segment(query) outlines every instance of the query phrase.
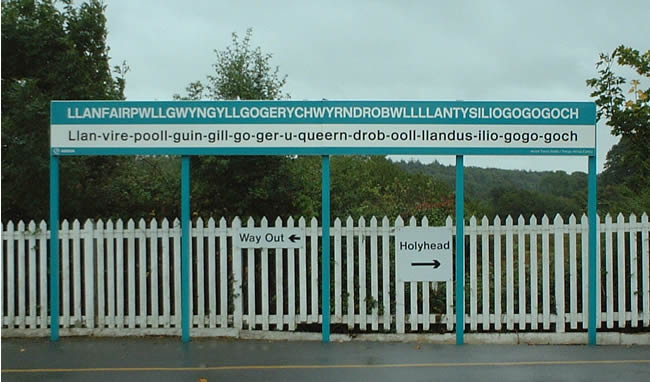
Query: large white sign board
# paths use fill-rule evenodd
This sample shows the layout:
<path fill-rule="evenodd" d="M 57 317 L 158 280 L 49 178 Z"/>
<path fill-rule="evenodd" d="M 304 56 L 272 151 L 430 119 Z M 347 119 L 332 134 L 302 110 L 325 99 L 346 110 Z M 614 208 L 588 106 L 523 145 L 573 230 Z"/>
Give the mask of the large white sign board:
<path fill-rule="evenodd" d="M 106 155 L 139 154 L 184 155 L 264 154 L 284 155 L 288 152 L 299 155 L 346 154 L 426 154 L 439 153 L 468 154 L 510 154 L 589 155 L 595 153 L 595 103 L 586 102 L 466 101 L 322 101 L 153 101 L 53 101 L 51 107 L 51 147 L 53 155 Z"/>
<path fill-rule="evenodd" d="M 451 229 L 447 227 L 403 227 L 396 231 L 396 268 L 397 278 L 399 282 L 414 281 L 447 281 L 452 279 L 452 250 L 453 246 Z"/>

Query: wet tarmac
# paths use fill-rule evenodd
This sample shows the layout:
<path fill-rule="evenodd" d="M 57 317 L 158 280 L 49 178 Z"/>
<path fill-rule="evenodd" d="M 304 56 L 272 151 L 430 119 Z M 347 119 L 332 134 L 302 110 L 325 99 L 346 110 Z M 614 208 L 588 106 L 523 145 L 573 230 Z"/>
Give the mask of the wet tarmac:
<path fill-rule="evenodd" d="M 606 346 L 454 345 L 372 342 L 323 343 L 319 342 L 231 340 L 217 339 L 194 339 L 185 345 L 176 337 L 104 338 L 81 337 L 62 339 L 54 343 L 46 339 L 26 339 L 2 338 L 2 381 L 200 381 L 461 381 L 646 381 L 650 380 L 650 346 Z"/>

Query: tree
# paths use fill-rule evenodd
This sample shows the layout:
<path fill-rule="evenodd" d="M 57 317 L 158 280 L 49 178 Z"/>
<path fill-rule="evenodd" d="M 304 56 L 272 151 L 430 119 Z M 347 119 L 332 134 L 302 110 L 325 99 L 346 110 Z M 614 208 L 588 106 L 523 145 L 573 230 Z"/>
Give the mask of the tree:
<path fill-rule="evenodd" d="M 650 141 L 650 88 L 644 90 L 640 87 L 642 82 L 636 78 L 630 81 L 631 85 L 628 91 L 629 96 L 625 95 L 621 86 L 628 81 L 614 72 L 614 66 L 625 67 L 632 69 L 640 76 L 650 80 L 650 49 L 642 54 L 637 50 L 621 45 L 610 54 L 601 54 L 600 59 L 596 64 L 600 77 L 587 80 L 587 85 L 595 90 L 590 95 L 595 98 L 598 106 L 598 118 L 607 117 L 607 124 L 612 127 L 612 133 L 618 136 L 627 137 L 635 144 L 647 148 Z"/>
<path fill-rule="evenodd" d="M 2 0 L 2 214 L 4 219 L 40 219 L 48 217 L 49 131 L 49 106 L 51 100 L 84 99 L 123 99 L 125 66 L 121 70 L 117 78 L 113 77 L 109 63 L 104 5 L 100 1 L 92 0 L 83 3 L 77 8 L 68 0 L 63 1 L 61 11 L 52 0 Z M 103 205 L 96 203 L 97 197 L 106 195 L 110 184 L 100 181 L 118 171 L 122 162 L 113 158 L 67 158 L 62 162 L 61 175 L 62 216 L 81 218 L 104 213 L 111 208 L 111 201 Z"/>
<path fill-rule="evenodd" d="M 207 85 L 195 80 L 186 87 L 187 96 L 175 94 L 173 99 L 182 100 L 196 100 L 206 98 L 216 100 L 276 100 L 289 98 L 289 94 L 282 94 L 282 88 L 286 85 L 287 75 L 280 76 L 278 67 L 272 68 L 270 64 L 271 54 L 262 52 L 260 47 L 251 48 L 252 28 L 248 28 L 245 35 L 241 40 L 237 33 L 232 33 L 232 45 L 221 51 L 215 49 L 216 61 L 213 65 L 214 73 L 207 76 Z"/>
<path fill-rule="evenodd" d="M 642 53 L 635 49 L 621 45 L 610 54 L 601 54 L 597 66 L 599 77 L 586 80 L 587 85 L 593 89 L 591 96 L 596 98 L 599 119 L 605 117 L 614 135 L 622 137 L 620 141 L 608 154 L 602 179 L 604 188 L 611 187 L 605 194 L 613 196 L 620 193 L 621 197 L 636 195 L 640 203 L 628 201 L 614 205 L 639 206 L 646 209 L 650 208 L 650 156 L 650 88 L 642 89 L 642 83 L 647 83 L 650 78 L 650 50 Z M 615 73 L 615 69 L 632 69 L 641 79 L 632 79 L 626 95 L 623 87 L 628 83 L 627 79 Z"/>
<path fill-rule="evenodd" d="M 422 173 L 408 173 L 397 164 L 382 156 L 334 156 L 331 160 L 331 213 L 333 217 L 345 218 L 350 215 L 354 218 L 375 216 L 380 218 L 386 216 L 392 219 L 401 216 L 406 219 L 412 216 L 417 218 L 428 217 L 430 225 L 443 225 L 447 216 L 453 212 L 454 198 L 449 186 L 440 181 Z M 300 203 L 300 207 L 309 215 L 320 216 L 321 178 L 321 162 L 319 157 L 302 157 L 292 161 L 293 176 L 298 186 L 294 193 L 294 198 Z"/>
<path fill-rule="evenodd" d="M 269 216 L 293 215 L 299 212 L 291 195 L 292 186 L 289 165 L 291 158 L 278 156 L 270 157 L 229 156 L 192 157 L 193 200 L 192 208 L 200 214 L 208 215 L 243 216 Z M 286 83 L 286 76 L 280 76 L 278 67 L 273 68 L 270 63 L 272 55 L 251 46 L 252 29 L 248 28 L 242 39 L 236 33 L 232 33 L 232 45 L 221 51 L 215 49 L 216 61 L 213 65 L 213 72 L 207 76 L 205 84 L 200 81 L 191 82 L 186 88 L 186 96 L 174 95 L 176 100 L 198 100 L 202 99 L 223 100 L 275 100 L 289 97 L 281 90 Z"/>

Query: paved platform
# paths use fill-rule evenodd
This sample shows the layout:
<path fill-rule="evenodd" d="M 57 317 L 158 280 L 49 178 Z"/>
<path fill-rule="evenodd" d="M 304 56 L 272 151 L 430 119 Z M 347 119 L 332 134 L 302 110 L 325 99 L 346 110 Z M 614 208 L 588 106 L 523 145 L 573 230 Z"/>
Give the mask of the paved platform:
<path fill-rule="evenodd" d="M 491 345 L 449 345 L 409 343 L 363 342 L 329 343 L 298 341 L 258 341 L 211 339 L 195 339 L 184 345 L 177 337 L 99 338 L 83 337 L 79 338 L 63 338 L 54 344 L 47 339 L 26 339 L 4 338 L 1 344 L 3 381 L 166 381 L 284 381 L 288 380 L 331 381 L 429 381 L 470 380 L 493 381 L 650 381 L 650 346 L 641 345 L 625 346 L 595 346 L 573 345 L 569 346 Z"/>

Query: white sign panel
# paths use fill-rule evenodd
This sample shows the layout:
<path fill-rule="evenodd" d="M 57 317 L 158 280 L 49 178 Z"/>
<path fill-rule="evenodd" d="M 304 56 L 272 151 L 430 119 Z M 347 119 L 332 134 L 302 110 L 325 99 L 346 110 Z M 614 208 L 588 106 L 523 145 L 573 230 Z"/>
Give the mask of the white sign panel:
<path fill-rule="evenodd" d="M 167 147 L 174 148 L 267 148 L 318 147 L 323 146 L 343 148 L 362 147 L 430 147 L 435 146 L 453 148 L 536 148 L 557 149 L 568 147 L 588 149 L 596 146 L 592 127 L 580 128 L 570 125 L 554 125 L 541 127 L 534 125 L 483 125 L 478 127 L 464 124 L 442 125 L 407 126 L 394 124 L 338 125 L 331 124 L 315 125 L 308 124 L 278 125 L 245 124 L 231 125 L 202 125 L 198 126 L 177 124 L 160 125 L 152 124 L 146 126 L 74 124 L 70 125 L 57 125 L 51 134 L 51 147 L 100 148 L 104 147 L 145 148 Z"/>
<path fill-rule="evenodd" d="M 399 282 L 414 281 L 447 281 L 452 279 L 453 265 L 452 258 L 452 232 L 450 228 L 444 227 L 403 227 L 396 232 L 396 268 L 397 278 Z"/>
<path fill-rule="evenodd" d="M 237 230 L 234 235 L 234 245 L 240 248 L 303 248 L 305 241 L 305 235 L 302 229 L 298 228 L 266 227 L 242 227 Z"/>

